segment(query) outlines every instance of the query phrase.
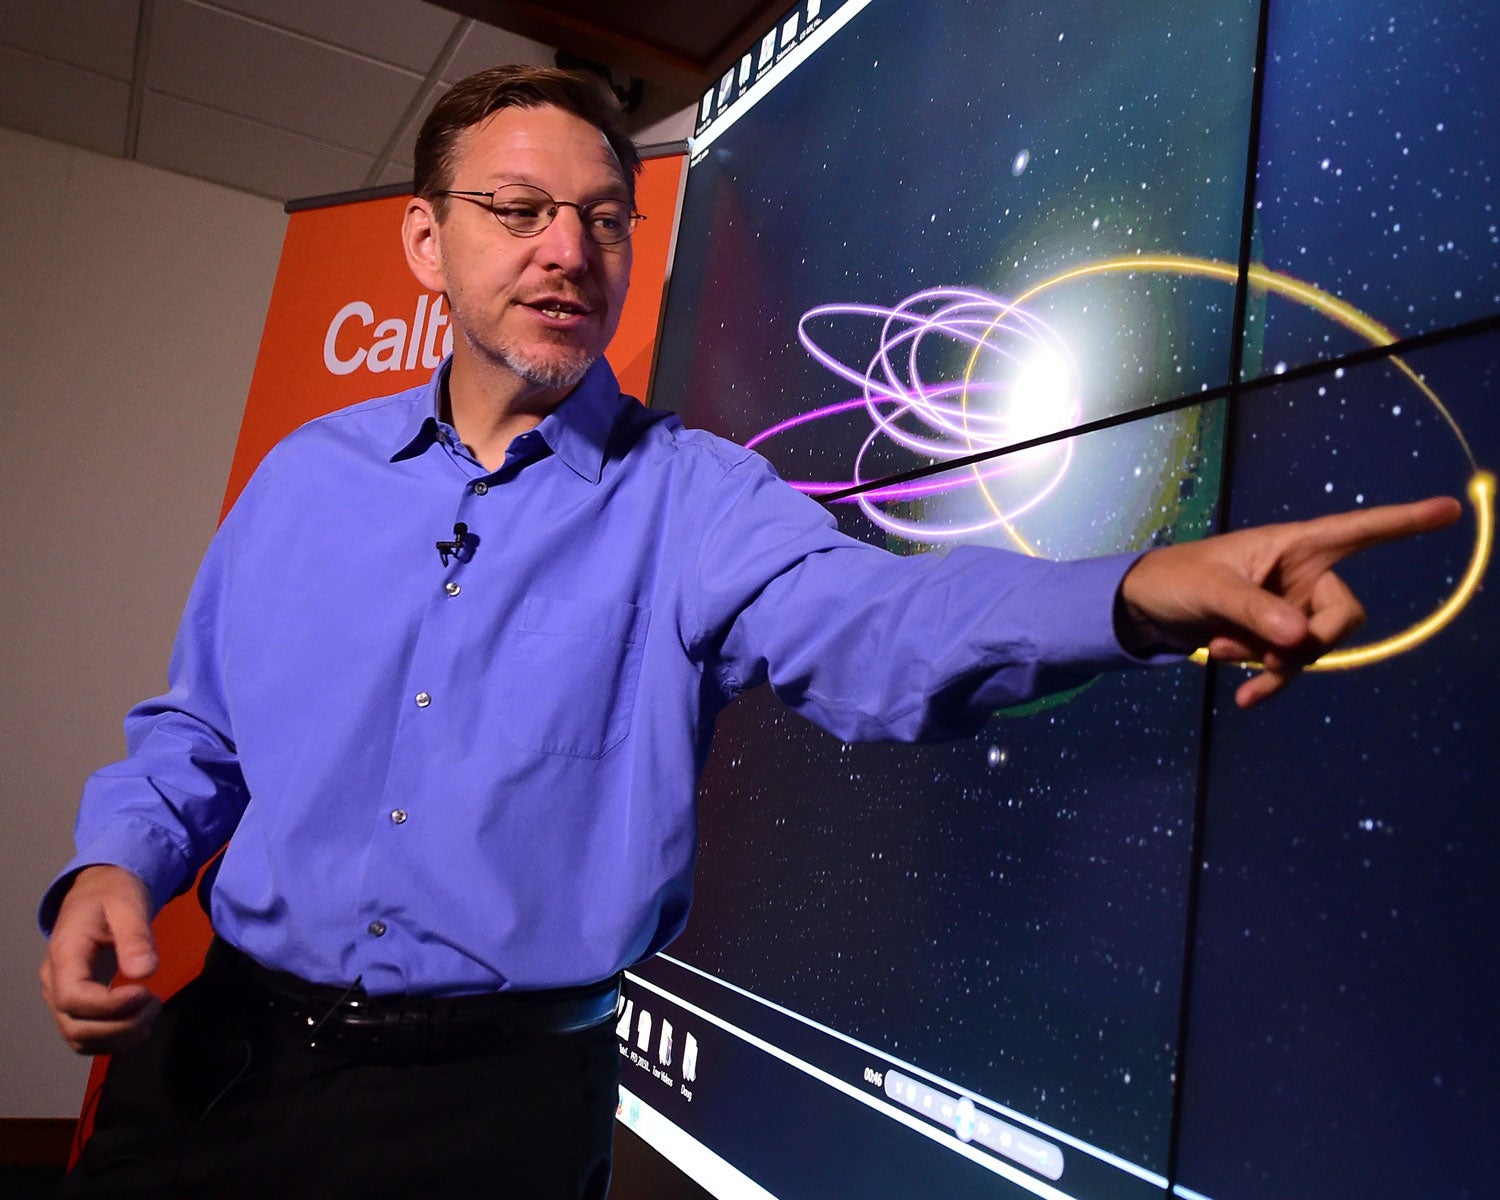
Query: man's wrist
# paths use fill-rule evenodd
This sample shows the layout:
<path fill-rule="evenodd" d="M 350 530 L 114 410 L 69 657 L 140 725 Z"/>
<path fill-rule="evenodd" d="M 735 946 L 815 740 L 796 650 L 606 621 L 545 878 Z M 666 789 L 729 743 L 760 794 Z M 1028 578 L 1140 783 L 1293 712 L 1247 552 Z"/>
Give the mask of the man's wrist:
<path fill-rule="evenodd" d="M 1144 659 L 1185 653 L 1187 649 L 1173 642 L 1161 627 L 1128 599 L 1127 591 L 1131 578 L 1139 569 L 1152 552 L 1148 551 L 1135 561 L 1121 578 L 1114 597 L 1112 618 L 1115 636 L 1122 649 L 1135 658 Z"/>

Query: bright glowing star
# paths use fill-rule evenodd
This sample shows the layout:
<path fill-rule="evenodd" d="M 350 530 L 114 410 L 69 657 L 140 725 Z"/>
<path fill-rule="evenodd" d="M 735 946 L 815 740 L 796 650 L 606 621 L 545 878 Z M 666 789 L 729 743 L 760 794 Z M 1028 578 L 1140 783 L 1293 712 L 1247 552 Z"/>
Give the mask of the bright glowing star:
<path fill-rule="evenodd" d="M 1010 388 L 1010 405 L 1017 415 L 1013 425 L 1015 440 L 1023 441 L 1065 428 L 1067 418 L 1073 411 L 1078 382 L 1070 363 L 1056 352 L 1044 349 L 1030 356 L 1019 365 Z"/>
<path fill-rule="evenodd" d="M 1018 177 L 1024 173 L 1028 166 L 1030 161 L 1030 154 L 1029 150 L 1024 148 L 1016 155 L 1011 167 L 1011 172 L 1013 176 Z"/>

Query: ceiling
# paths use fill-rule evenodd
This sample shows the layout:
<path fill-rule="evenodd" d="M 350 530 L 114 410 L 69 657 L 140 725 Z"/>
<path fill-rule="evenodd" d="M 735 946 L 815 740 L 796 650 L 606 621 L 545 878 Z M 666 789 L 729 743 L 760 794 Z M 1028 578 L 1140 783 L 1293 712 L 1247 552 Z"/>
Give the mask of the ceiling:
<path fill-rule="evenodd" d="M 34 0 L 0 0 L 0 125 L 284 201 L 410 181 L 412 140 L 423 116 L 448 85 L 474 71 L 508 61 L 552 65 L 558 50 L 605 66 L 617 90 L 639 96 L 628 124 L 643 145 L 687 137 L 698 97 L 741 48 L 789 6 L 790 0 L 665 0 L 612 3 L 601 0 L 502 3 L 497 0 Z"/>

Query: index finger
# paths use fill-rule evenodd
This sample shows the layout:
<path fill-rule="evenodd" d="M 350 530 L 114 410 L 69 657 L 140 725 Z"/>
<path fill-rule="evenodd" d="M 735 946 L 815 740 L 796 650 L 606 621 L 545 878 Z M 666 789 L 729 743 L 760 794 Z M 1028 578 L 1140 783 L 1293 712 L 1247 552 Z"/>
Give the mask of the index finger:
<path fill-rule="evenodd" d="M 1414 502 L 1347 511 L 1316 518 L 1308 522 L 1306 531 L 1312 542 L 1324 552 L 1330 564 L 1379 544 L 1433 531 L 1450 525 L 1460 517 L 1463 509 L 1456 499 L 1445 495 Z"/>

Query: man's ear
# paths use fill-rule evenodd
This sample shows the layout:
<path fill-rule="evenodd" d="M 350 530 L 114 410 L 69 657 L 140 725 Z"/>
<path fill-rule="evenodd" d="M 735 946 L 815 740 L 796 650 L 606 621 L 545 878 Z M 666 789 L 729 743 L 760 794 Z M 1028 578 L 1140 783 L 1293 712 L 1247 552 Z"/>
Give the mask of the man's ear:
<path fill-rule="evenodd" d="M 409 268 L 420 284 L 429 291 L 442 293 L 446 291 L 446 282 L 444 274 L 440 227 L 430 201 L 415 196 L 409 201 L 404 214 L 402 228 L 403 247 Z"/>

